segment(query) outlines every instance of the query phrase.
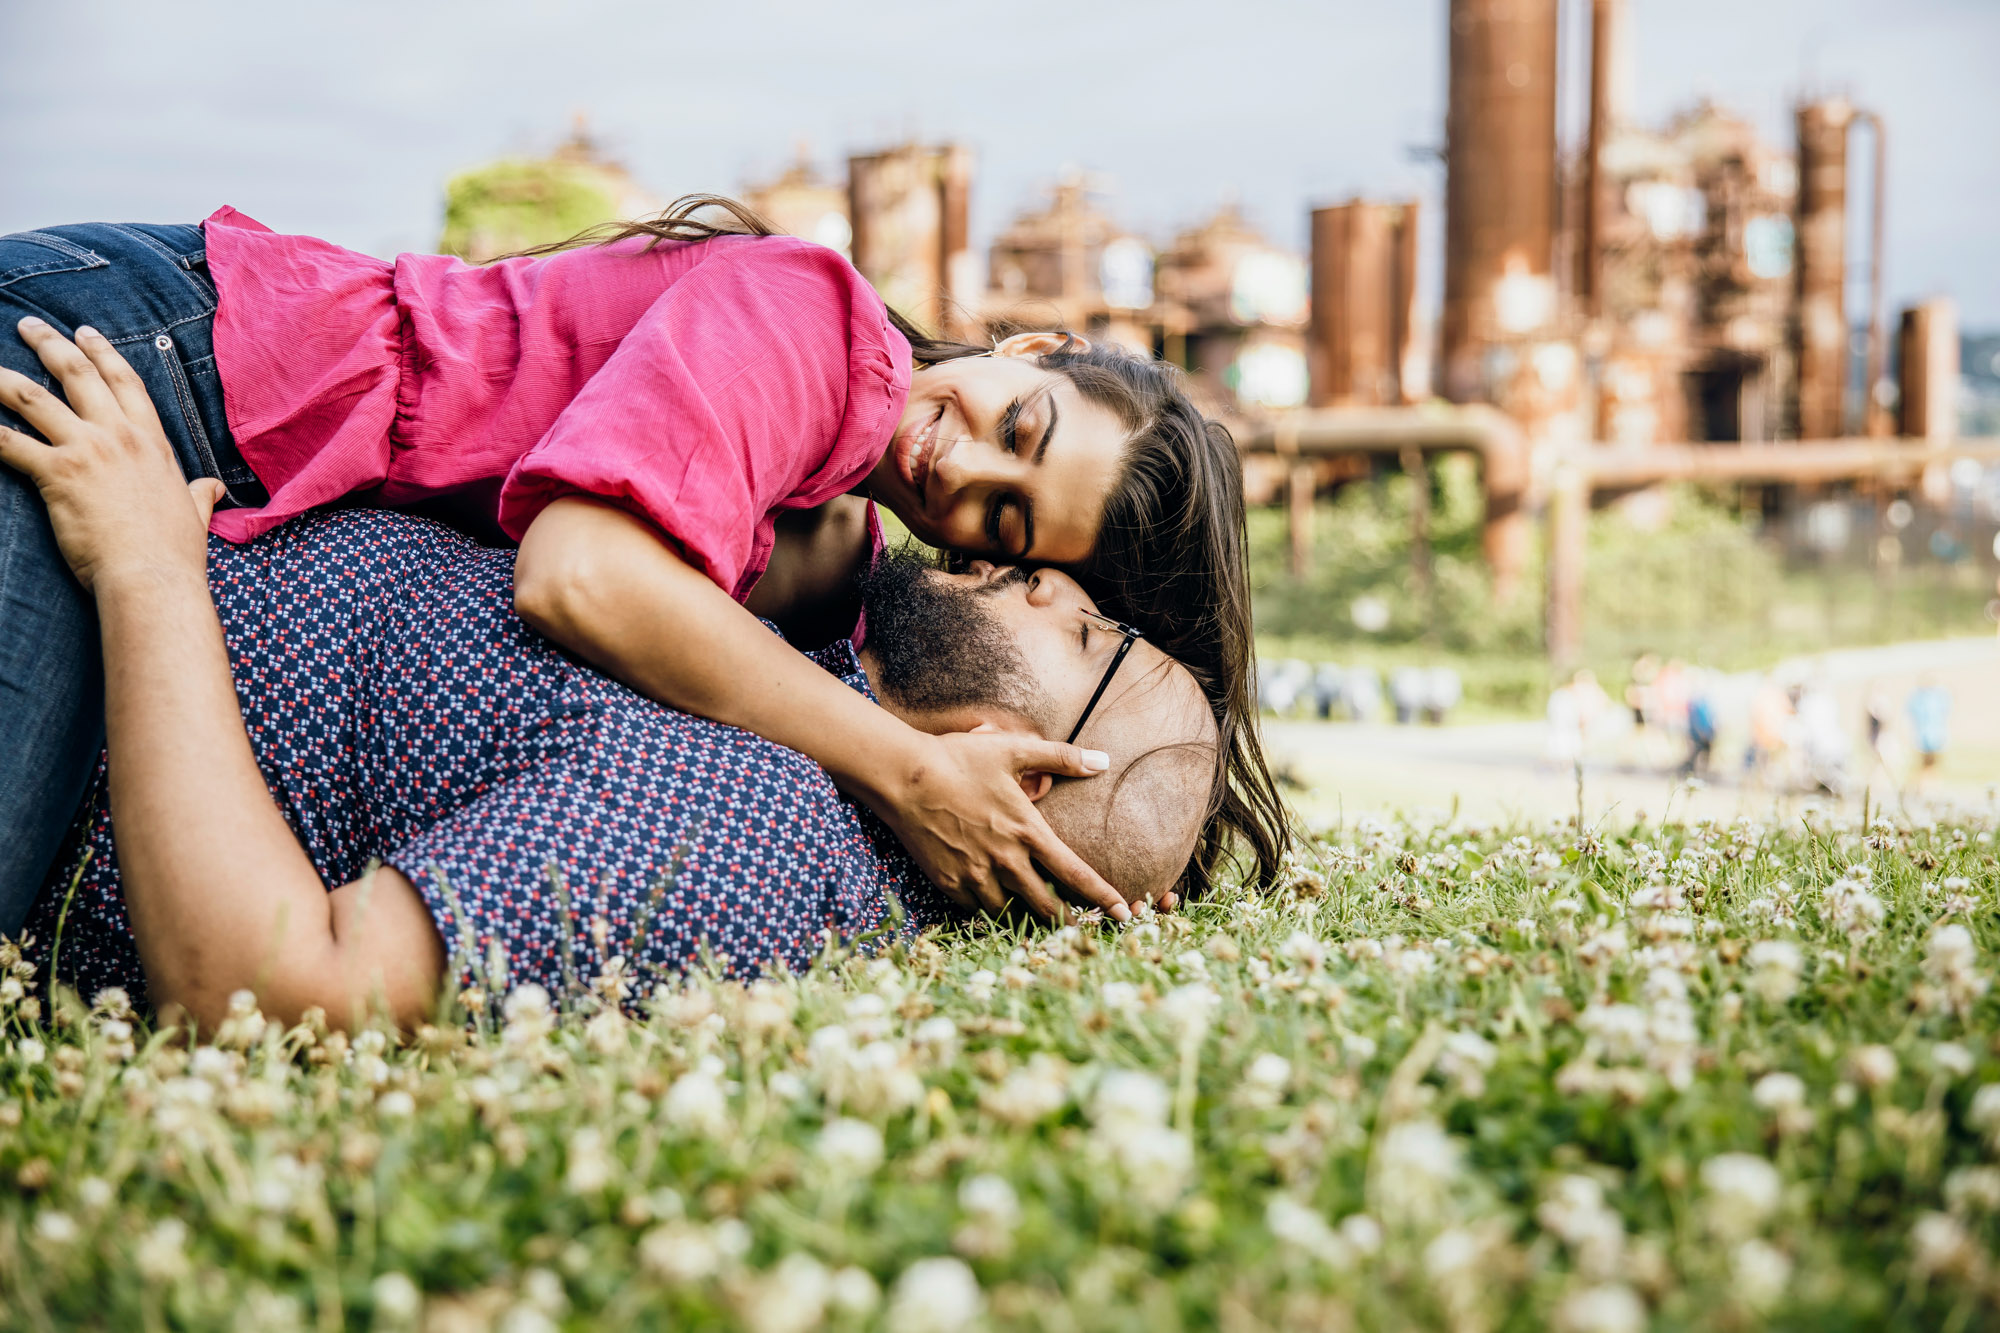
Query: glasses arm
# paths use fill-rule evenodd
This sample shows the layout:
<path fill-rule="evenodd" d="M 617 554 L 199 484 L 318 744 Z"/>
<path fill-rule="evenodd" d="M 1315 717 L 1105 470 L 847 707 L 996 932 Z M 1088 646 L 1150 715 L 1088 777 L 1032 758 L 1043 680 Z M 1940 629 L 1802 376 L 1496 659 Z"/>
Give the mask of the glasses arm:
<path fill-rule="evenodd" d="M 1073 744 L 1107 689 L 1120 665 L 1139 635 L 1127 632 L 1108 667 L 1065 743 Z"/>

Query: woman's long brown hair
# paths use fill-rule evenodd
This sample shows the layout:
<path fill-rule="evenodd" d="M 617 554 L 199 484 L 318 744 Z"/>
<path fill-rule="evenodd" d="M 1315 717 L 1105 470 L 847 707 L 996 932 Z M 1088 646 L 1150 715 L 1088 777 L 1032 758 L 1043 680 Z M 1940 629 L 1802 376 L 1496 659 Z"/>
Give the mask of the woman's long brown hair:
<path fill-rule="evenodd" d="M 1095 550 L 1072 573 L 1107 613 L 1138 626 L 1156 646 L 1183 664 L 1200 684 L 1219 730 L 1216 775 L 1200 841 L 1182 886 L 1183 898 L 1207 892 L 1224 860 L 1247 853 L 1246 877 L 1266 888 L 1276 881 L 1291 841 L 1291 824 L 1260 744 L 1255 701 L 1255 665 L 1241 463 L 1229 431 L 1195 407 L 1177 366 L 1108 345 L 1087 345 L 1071 336 L 1061 348 L 1037 358 L 1041 367 L 1067 376 L 1084 396 L 1115 414 L 1128 432 L 1123 470 L 1107 501 Z M 751 208 L 722 195 L 685 195 L 656 218 L 601 224 L 574 237 L 519 252 L 528 256 L 645 237 L 649 244 L 702 241 L 725 235 L 774 235 L 778 230 Z M 920 368 L 991 350 L 974 344 L 932 337 L 892 308 L 889 314 Z"/>

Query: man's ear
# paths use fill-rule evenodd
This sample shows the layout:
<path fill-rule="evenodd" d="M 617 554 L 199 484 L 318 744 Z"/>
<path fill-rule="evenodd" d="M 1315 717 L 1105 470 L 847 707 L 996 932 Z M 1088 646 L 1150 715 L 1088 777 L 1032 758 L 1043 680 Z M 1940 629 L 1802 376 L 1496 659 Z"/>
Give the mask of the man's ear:
<path fill-rule="evenodd" d="M 1076 335 L 1059 332 L 1029 331 L 1015 334 L 997 343 L 994 348 L 995 354 L 1001 356 L 1036 357 L 1059 351 L 1067 341 L 1072 352 L 1088 352 L 1090 345 L 1086 340 Z"/>

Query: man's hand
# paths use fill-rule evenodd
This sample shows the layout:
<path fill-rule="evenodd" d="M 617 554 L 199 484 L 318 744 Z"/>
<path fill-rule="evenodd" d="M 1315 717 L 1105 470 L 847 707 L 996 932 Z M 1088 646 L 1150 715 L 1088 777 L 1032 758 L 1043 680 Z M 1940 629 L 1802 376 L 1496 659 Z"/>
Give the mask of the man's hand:
<path fill-rule="evenodd" d="M 89 327 L 79 327 L 74 345 L 45 322 L 31 317 L 20 321 L 19 333 L 63 387 L 68 404 L 23 375 L 0 367 L 0 401 L 42 433 L 48 443 L 0 426 L 0 461 L 30 477 L 47 504 L 60 549 L 77 578 L 93 592 L 105 578 L 204 571 L 206 563 L 206 526 L 223 488 L 214 478 L 186 483 L 143 382 L 105 338 Z"/>

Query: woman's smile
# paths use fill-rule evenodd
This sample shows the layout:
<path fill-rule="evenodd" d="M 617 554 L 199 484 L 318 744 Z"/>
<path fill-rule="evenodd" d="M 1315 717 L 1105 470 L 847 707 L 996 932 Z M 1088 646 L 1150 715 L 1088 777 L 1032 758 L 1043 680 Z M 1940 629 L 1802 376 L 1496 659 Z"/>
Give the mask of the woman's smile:
<path fill-rule="evenodd" d="M 945 412 L 945 404 L 940 404 L 935 415 L 908 436 L 899 446 L 897 462 L 904 479 L 921 496 L 926 495 L 926 485 L 932 470 L 934 455 Z"/>

